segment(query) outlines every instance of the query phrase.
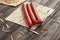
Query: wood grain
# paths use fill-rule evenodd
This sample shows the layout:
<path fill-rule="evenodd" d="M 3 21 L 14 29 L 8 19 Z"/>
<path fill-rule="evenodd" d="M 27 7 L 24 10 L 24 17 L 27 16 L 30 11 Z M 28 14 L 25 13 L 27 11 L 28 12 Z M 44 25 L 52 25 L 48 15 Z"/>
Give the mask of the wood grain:
<path fill-rule="evenodd" d="M 7 21 L 3 23 L 0 21 L 0 27 L 1 25 L 0 30 L 0 40 L 10 40 L 10 35 L 12 35 L 18 31 L 19 31 L 19 30 L 23 32 L 24 34 L 25 35 L 21 36 L 20 40 L 60 40 L 60 23 L 59 22 L 55 22 L 58 21 L 60 21 L 60 0 L 38 0 L 40 1 L 36 0 L 30 0 L 32 1 L 40 4 L 51 8 L 54 8 L 56 10 L 43 22 L 45 23 L 41 23 L 43 24 L 39 26 L 35 31 L 39 32 L 39 35 L 37 35 L 33 33 L 26 28 L 20 25 Z M 0 18 L 4 19 L 3 20 L 8 16 L 15 10 L 17 10 L 15 9 L 19 7 L 17 6 L 18 7 L 13 7 L 1 4 L 0 5 L 0 13 L 2 13 L 2 15 L 0 15 Z M 11 31 L 7 33 L 3 32 L 2 31 L 1 29 L 4 23 L 5 25 L 7 23 L 11 28 L 10 29 Z M 48 28 L 48 31 L 42 31 L 41 28 L 44 27 L 44 26 Z M 54 21 L 54 20 L 55 20 L 55 21 Z"/>

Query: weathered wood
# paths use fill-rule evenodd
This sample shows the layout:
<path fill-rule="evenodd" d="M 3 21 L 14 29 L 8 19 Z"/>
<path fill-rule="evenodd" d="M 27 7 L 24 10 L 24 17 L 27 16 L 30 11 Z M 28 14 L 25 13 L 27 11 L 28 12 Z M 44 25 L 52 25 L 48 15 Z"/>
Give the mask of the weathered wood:
<path fill-rule="evenodd" d="M 25 34 L 22 36 L 21 37 L 19 40 L 60 40 L 60 31 L 59 33 L 60 29 L 60 23 L 56 22 L 54 22 L 58 20 L 60 21 L 60 19 L 59 19 L 60 17 L 59 12 L 60 14 L 59 8 L 60 10 L 60 1 L 59 3 L 60 0 L 30 0 L 32 1 L 40 4 L 48 7 L 56 9 L 45 21 L 43 24 L 38 27 L 35 31 L 39 32 L 41 34 L 37 35 L 35 34 L 30 31 L 26 28 L 24 28 L 24 27 L 14 23 L 7 21 L 4 23 L 2 23 L 0 20 L 0 27 L 1 25 L 0 30 L 0 40 L 10 40 L 10 35 L 18 35 L 16 33 L 19 31 L 21 31 Z M 0 13 L 2 13 L 2 15 L 0 15 L 0 18 L 4 19 L 8 16 L 15 10 L 17 10 L 15 9 L 19 7 L 13 7 L 1 4 L 0 5 Z M 2 30 L 2 26 L 5 26 L 3 24 L 5 24 L 6 23 L 10 26 L 8 27 L 12 27 L 10 29 L 11 31 L 7 33 L 3 32 L 2 32 L 1 28 Z M 44 26 L 48 28 L 48 31 L 42 31 L 41 28 L 42 27 Z M 56 20 L 54 21 L 52 20 Z M 15 37 L 14 36 L 14 38 L 15 38 Z"/>

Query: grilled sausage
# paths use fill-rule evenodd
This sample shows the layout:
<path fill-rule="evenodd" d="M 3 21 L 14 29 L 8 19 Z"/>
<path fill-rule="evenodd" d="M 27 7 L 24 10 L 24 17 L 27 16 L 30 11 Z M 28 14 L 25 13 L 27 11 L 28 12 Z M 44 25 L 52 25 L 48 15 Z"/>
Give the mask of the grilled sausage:
<path fill-rule="evenodd" d="M 26 4 L 23 4 L 22 7 L 22 9 L 24 13 L 24 17 L 26 22 L 30 29 L 33 25 L 33 24 L 29 16 L 26 6 Z"/>

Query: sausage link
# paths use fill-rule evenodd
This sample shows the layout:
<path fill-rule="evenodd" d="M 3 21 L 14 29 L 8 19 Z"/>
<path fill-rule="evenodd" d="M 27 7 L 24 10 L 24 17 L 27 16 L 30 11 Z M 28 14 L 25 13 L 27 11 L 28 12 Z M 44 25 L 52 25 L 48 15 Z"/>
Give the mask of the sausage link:
<path fill-rule="evenodd" d="M 39 19 L 38 13 L 35 6 L 33 2 L 31 2 L 30 5 L 35 17 L 37 19 L 38 23 L 42 23 L 43 21 L 40 17 Z"/>
<path fill-rule="evenodd" d="M 22 9 L 24 13 L 24 17 L 26 22 L 30 29 L 33 25 L 33 24 L 29 16 L 26 6 L 26 4 L 23 4 L 22 7 Z"/>
<path fill-rule="evenodd" d="M 39 23 L 38 22 L 35 17 L 31 8 L 29 2 L 27 5 L 27 9 L 30 17 L 33 23 L 35 24 Z"/>

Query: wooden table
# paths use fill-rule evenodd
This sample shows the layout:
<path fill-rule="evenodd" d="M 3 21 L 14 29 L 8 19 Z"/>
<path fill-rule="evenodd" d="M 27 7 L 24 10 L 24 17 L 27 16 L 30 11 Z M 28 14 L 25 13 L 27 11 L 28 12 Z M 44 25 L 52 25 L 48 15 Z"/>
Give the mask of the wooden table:
<path fill-rule="evenodd" d="M 0 21 L 0 40 L 13 40 L 14 37 L 14 40 L 17 40 L 18 37 L 17 35 L 19 35 L 18 33 L 21 32 L 20 34 L 22 35 L 20 35 L 21 37 L 19 37 L 20 38 L 19 40 L 60 40 L 60 0 L 30 0 L 32 1 L 40 4 L 55 9 L 55 11 L 44 21 L 44 23 L 41 24 L 35 31 L 37 31 L 39 33 L 39 35 L 37 35 L 30 31 L 29 31 L 30 30 L 22 26 L 12 22 L 8 21 L 5 20 L 6 17 L 8 17 L 14 10 L 16 10 L 20 5 L 16 7 L 12 7 L 12 6 L 7 6 L 8 5 L 0 4 L 0 18 L 2 18 L 4 20 L 4 22 L 2 22 Z M 8 24 L 10 28 L 8 29 L 11 30 L 9 32 L 4 32 L 4 31 L 2 31 L 2 28 L 3 26 L 7 26 L 5 24 Z M 41 30 L 42 27 L 47 27 L 48 28 L 48 31 L 43 31 Z M 12 38 L 13 35 L 13 38 Z M 22 32 L 24 32 L 22 33 Z M 23 33 L 25 33 L 23 34 Z"/>

